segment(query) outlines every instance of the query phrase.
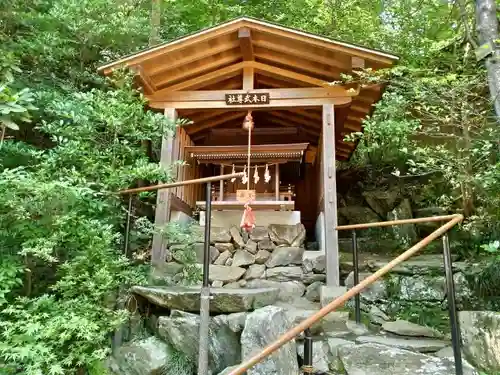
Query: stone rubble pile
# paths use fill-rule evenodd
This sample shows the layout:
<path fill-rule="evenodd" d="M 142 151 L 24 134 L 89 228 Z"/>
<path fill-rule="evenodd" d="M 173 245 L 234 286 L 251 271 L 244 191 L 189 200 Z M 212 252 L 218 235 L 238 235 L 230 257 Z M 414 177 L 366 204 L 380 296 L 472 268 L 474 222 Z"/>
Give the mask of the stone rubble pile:
<path fill-rule="evenodd" d="M 442 334 L 432 329 L 401 320 L 384 324 L 380 332 L 372 333 L 363 325 L 350 321 L 348 311 L 338 311 L 330 314 L 311 328 L 314 339 L 314 351 L 313 364 L 315 369 L 336 375 L 386 375 L 403 374 L 455 375 L 449 340 L 444 339 Z M 209 367 L 212 375 L 228 374 L 232 368 L 261 350 L 285 332 L 313 314 L 320 308 L 319 304 L 300 297 L 285 302 L 279 300 L 278 290 L 270 288 L 257 291 L 238 289 L 228 294 L 224 288 L 215 289 L 214 302 L 218 307 L 212 310 L 209 328 Z M 129 343 L 119 348 L 107 362 L 108 367 L 115 375 L 151 375 L 161 373 L 170 373 L 178 375 L 192 375 L 196 373 L 199 339 L 199 314 L 184 311 L 200 306 L 194 302 L 195 288 L 177 289 L 166 287 L 135 287 L 137 296 L 162 307 L 186 304 L 183 309 L 165 310 L 151 314 L 146 319 L 146 324 L 154 336 Z M 248 375 L 298 375 L 304 356 L 303 337 L 299 336 L 285 345 L 267 359 L 247 372 Z M 476 371 L 464 360 L 465 375 L 477 375 Z M 259 301 L 258 305 L 268 304 L 255 309 L 250 303 L 234 302 L 247 300 L 249 295 L 254 302 Z M 180 368 L 174 366 L 179 356 L 188 361 Z M 239 312 L 235 312 L 235 306 L 239 306 Z M 232 312 L 224 312 L 225 307 Z"/>
<path fill-rule="evenodd" d="M 306 251 L 304 246 L 306 237 L 305 227 L 301 224 L 296 225 L 271 225 L 267 228 L 257 227 L 249 234 L 242 232 L 239 228 L 233 227 L 229 229 L 219 228 L 212 228 L 210 253 L 211 257 L 210 274 L 211 287 L 232 289 L 243 288 L 257 288 L 276 287 L 281 290 L 282 298 L 286 300 L 288 294 L 292 293 L 294 297 L 306 295 L 310 301 L 319 301 L 319 289 L 326 279 L 325 268 L 325 257 L 319 251 Z M 193 239 L 198 242 L 191 244 L 169 244 L 167 261 L 162 270 L 156 271 L 155 285 L 163 285 L 174 282 L 181 277 L 184 266 L 185 252 L 194 250 L 197 262 L 201 264 L 203 260 L 203 228 L 199 227 L 193 235 Z"/>

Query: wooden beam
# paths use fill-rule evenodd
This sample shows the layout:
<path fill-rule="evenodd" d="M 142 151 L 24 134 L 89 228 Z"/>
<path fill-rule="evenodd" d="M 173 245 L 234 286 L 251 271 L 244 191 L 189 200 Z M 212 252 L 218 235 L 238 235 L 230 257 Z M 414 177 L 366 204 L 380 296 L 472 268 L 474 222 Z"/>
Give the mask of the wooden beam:
<path fill-rule="evenodd" d="M 149 101 L 177 102 L 198 101 L 225 101 L 225 94 L 238 95 L 242 95 L 246 94 L 255 95 L 269 93 L 270 100 L 279 99 L 293 99 L 316 98 L 351 98 L 351 94 L 345 87 L 339 86 L 331 86 L 327 88 L 317 87 L 289 88 L 263 89 L 237 90 L 226 91 L 222 90 L 184 91 L 172 91 L 170 88 L 159 91 L 153 95 L 146 96 Z"/>
<path fill-rule="evenodd" d="M 351 59 L 351 63 L 352 69 L 364 69 L 365 67 L 365 61 L 364 59 L 357 56 L 352 56 Z"/>
<path fill-rule="evenodd" d="M 307 111 L 303 109 L 297 108 L 298 109 L 293 109 L 287 110 L 293 113 L 299 114 L 304 117 L 315 121 L 318 122 L 322 123 L 322 118 L 321 113 L 319 113 Z"/>
<path fill-rule="evenodd" d="M 224 114 L 213 119 L 209 121 L 187 126 L 185 128 L 189 135 L 202 131 L 206 129 L 212 128 L 230 121 L 234 120 L 239 119 L 243 120 L 246 114 L 245 112 L 239 112 L 231 114 Z"/>
<path fill-rule="evenodd" d="M 278 76 L 287 78 L 294 81 L 304 82 L 316 86 L 328 88 L 333 87 L 329 82 L 292 71 L 253 61 L 254 62 L 246 62 L 244 63 L 252 67 L 257 71 L 264 75 Z"/>
<path fill-rule="evenodd" d="M 250 29 L 245 27 L 246 28 L 240 28 L 238 31 L 238 36 L 240 44 L 241 53 L 244 61 L 253 61 L 254 59 L 254 54 L 251 33 Z"/>
<path fill-rule="evenodd" d="M 327 66 L 321 65 L 299 57 L 290 57 L 283 54 L 276 54 L 261 48 L 255 50 L 255 58 L 259 60 L 265 60 L 263 62 L 280 64 L 292 69 L 293 71 L 298 70 L 303 71 L 306 75 L 312 74 L 323 79 L 331 80 L 331 81 L 340 79 L 341 71 L 332 69 Z"/>
<path fill-rule="evenodd" d="M 254 69 L 249 67 L 245 67 L 244 69 L 243 67 L 243 84 L 242 86 L 244 91 L 247 90 L 245 91 L 253 90 L 254 88 Z"/>
<path fill-rule="evenodd" d="M 233 55 L 225 56 L 203 64 L 190 68 L 189 66 L 184 68 L 186 69 L 181 72 L 175 75 L 169 72 L 170 70 L 166 72 L 162 76 L 166 77 L 165 79 L 157 78 L 158 82 L 156 84 L 157 88 L 162 88 L 165 86 L 177 83 L 184 80 L 197 75 L 204 74 L 205 72 L 213 70 L 234 62 L 236 62 L 241 58 L 236 54 Z"/>
<path fill-rule="evenodd" d="M 276 201 L 279 201 L 280 196 L 279 193 L 280 181 L 279 164 L 276 164 L 275 167 L 275 197 Z"/>
<path fill-rule="evenodd" d="M 154 77 L 155 76 L 160 75 L 166 71 L 176 69 L 187 65 L 196 61 L 203 60 L 207 58 L 230 50 L 236 49 L 240 46 L 238 41 L 229 41 L 231 42 L 224 43 L 213 48 L 203 49 L 193 54 L 188 54 L 186 57 L 179 59 L 172 63 L 164 64 L 158 64 L 158 68 L 154 68 L 149 71 L 150 76 Z"/>
<path fill-rule="evenodd" d="M 398 58 L 388 54 L 379 53 L 376 51 L 352 45 L 346 43 L 333 41 L 323 37 L 296 30 L 291 30 L 281 26 L 266 24 L 265 22 L 257 21 L 251 21 L 246 24 L 254 30 L 257 30 L 265 34 L 269 34 L 283 37 L 289 40 L 315 46 L 328 51 L 333 51 L 355 56 L 371 61 L 375 61 L 391 67 Z"/>
<path fill-rule="evenodd" d="M 207 85 L 200 85 L 198 89 L 201 90 L 235 90 L 242 89 L 242 84 L 241 77 L 235 76 L 230 78 Z"/>
<path fill-rule="evenodd" d="M 320 125 L 316 125 L 312 122 L 307 120 L 308 119 L 301 119 L 291 115 L 288 115 L 285 113 L 277 111 L 270 111 L 269 114 L 278 118 L 282 119 L 286 121 L 290 121 L 292 126 L 293 125 L 304 126 L 304 127 L 312 129 L 318 130 L 318 136 L 321 131 L 321 127 Z"/>
<path fill-rule="evenodd" d="M 158 191 L 157 201 L 155 215 L 155 226 L 158 227 L 164 226 L 170 219 L 171 200 L 170 201 L 171 192 L 167 189 L 163 189 Z M 166 260 L 166 242 L 160 233 L 155 233 L 153 237 L 151 260 L 152 265 L 155 266 L 163 264 Z M 173 134 L 163 137 L 162 141 L 160 161 L 161 166 L 166 169 L 171 166 L 173 157 L 173 144 L 174 138 Z M 166 108 L 164 112 L 166 117 L 170 118 L 173 122 L 177 120 L 177 112 L 175 108 Z"/>
<path fill-rule="evenodd" d="M 339 267 L 339 256 L 337 224 L 337 204 L 336 181 L 336 152 L 333 140 L 335 139 L 335 114 L 333 105 L 323 105 L 323 132 L 322 137 L 323 179 L 324 206 L 323 207 L 324 218 L 326 262 L 326 268 L 327 278 L 326 282 L 328 286 L 340 286 Z"/>
<path fill-rule="evenodd" d="M 272 43 L 272 42 L 264 40 L 253 40 L 254 46 L 263 48 L 293 57 L 296 57 L 305 59 L 321 64 L 335 68 L 339 70 L 347 72 L 350 71 L 350 66 L 342 64 L 339 61 L 321 54 L 317 54 L 303 49 L 297 49 L 285 44 Z"/>
<path fill-rule="evenodd" d="M 242 22 L 237 21 L 217 26 L 213 28 L 207 29 L 194 35 L 189 35 L 173 41 L 146 50 L 138 53 L 130 57 L 126 57 L 102 66 L 98 68 L 98 71 L 108 75 L 114 68 L 124 66 L 132 66 L 147 60 L 151 60 L 168 53 L 179 52 L 186 48 L 193 47 L 202 43 L 212 41 L 222 36 L 228 35 L 241 26 L 237 26 Z"/>
<path fill-rule="evenodd" d="M 159 109 L 171 106 L 181 109 L 226 109 L 233 110 L 237 109 L 242 110 L 258 110 L 277 109 L 301 107 L 317 107 L 326 104 L 333 104 L 340 107 L 349 105 L 351 101 L 351 97 L 334 97 L 332 98 L 315 98 L 289 99 L 274 99 L 270 104 L 238 105 L 234 105 L 228 106 L 225 101 L 195 101 L 173 102 L 153 101 L 149 103 L 150 107 Z"/>
<path fill-rule="evenodd" d="M 297 128 L 269 127 L 257 127 L 252 130 L 252 136 L 279 135 L 297 135 Z M 210 129 L 211 135 L 218 137 L 248 137 L 248 131 L 240 128 L 230 128 L 228 129 Z"/>
<path fill-rule="evenodd" d="M 223 201 L 224 199 L 224 180 L 220 180 L 219 185 L 219 201 Z M 224 175 L 224 165 L 222 164 L 220 164 L 220 174 L 221 176 Z"/>
<path fill-rule="evenodd" d="M 208 85 L 215 82 L 239 75 L 244 66 L 244 63 L 238 63 L 198 77 L 193 78 L 166 88 L 164 92 L 171 91 L 177 91 L 181 90 L 190 89 L 194 90 L 204 85 Z"/>

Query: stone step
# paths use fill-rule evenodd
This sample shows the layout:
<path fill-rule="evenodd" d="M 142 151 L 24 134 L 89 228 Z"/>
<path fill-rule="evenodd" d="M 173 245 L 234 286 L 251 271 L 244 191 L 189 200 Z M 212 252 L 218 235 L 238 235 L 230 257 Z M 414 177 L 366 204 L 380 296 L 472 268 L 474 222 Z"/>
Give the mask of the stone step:
<path fill-rule="evenodd" d="M 277 301 L 279 290 L 274 288 L 242 289 L 216 288 L 211 288 L 210 312 L 215 313 L 232 313 L 248 311 L 256 309 L 273 304 Z M 173 309 L 191 312 L 199 312 L 201 287 L 183 287 L 179 286 L 171 287 L 150 287 L 136 286 L 131 289 L 131 292 L 144 298 L 153 304 L 163 308 Z"/>
<path fill-rule="evenodd" d="M 371 336 L 360 336 L 356 338 L 356 343 L 361 344 L 379 344 L 396 348 L 409 350 L 422 353 L 434 353 L 448 346 L 450 343 L 446 341 L 422 338 L 410 338 L 394 337 L 378 335 L 373 335 Z"/>

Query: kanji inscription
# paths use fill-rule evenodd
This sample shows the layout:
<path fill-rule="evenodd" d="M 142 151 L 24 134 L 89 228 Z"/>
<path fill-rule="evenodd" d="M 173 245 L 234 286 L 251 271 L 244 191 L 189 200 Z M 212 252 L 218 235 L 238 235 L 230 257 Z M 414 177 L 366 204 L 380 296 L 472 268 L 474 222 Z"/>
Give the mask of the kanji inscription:
<path fill-rule="evenodd" d="M 248 93 L 246 94 L 225 94 L 225 101 L 227 105 L 245 105 L 266 104 L 270 103 L 270 93 Z"/>

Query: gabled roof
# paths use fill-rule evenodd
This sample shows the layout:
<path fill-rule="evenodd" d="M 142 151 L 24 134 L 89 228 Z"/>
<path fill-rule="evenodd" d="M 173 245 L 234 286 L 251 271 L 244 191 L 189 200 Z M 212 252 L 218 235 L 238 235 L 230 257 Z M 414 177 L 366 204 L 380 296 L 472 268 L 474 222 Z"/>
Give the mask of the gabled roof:
<path fill-rule="evenodd" d="M 124 57 L 99 67 L 99 72 L 110 75 L 114 68 L 127 67 L 135 69 L 137 76 L 151 107 L 160 109 L 169 107 L 178 108 L 180 117 L 190 118 L 194 124 L 186 127 L 186 131 L 197 144 L 216 144 L 212 130 L 216 128 L 227 129 L 240 126 L 245 112 L 241 109 L 220 107 L 221 95 L 231 90 L 247 91 L 250 86 L 254 92 L 270 90 L 272 103 L 281 103 L 294 98 L 300 93 L 315 96 L 347 97 L 345 106 L 336 104 L 337 156 L 343 159 L 349 158 L 356 145 L 342 141 L 345 134 L 362 130 L 361 124 L 364 118 L 371 113 L 374 104 L 382 97 L 382 87 L 377 85 L 362 88 L 354 94 L 348 94 L 349 87 L 332 86 L 330 82 L 339 81 L 342 74 L 349 74 L 360 68 L 378 69 L 391 67 L 399 58 L 395 55 L 301 31 L 248 17 L 241 17 L 169 42 L 158 45 Z M 300 133 L 295 142 L 317 143 L 321 129 L 321 112 L 318 107 L 307 107 L 314 99 L 301 106 L 277 109 L 270 108 L 255 114 L 256 123 L 270 127 L 296 127 Z M 303 88 L 299 90 L 285 90 L 291 88 Z M 207 104 L 207 98 L 215 102 Z"/>
<path fill-rule="evenodd" d="M 196 42 L 203 42 L 209 40 L 214 37 L 220 37 L 238 29 L 244 27 L 254 28 L 258 30 L 265 31 L 279 35 L 289 34 L 287 36 L 292 38 L 296 37 L 303 42 L 305 37 L 311 42 L 329 48 L 333 51 L 337 51 L 347 53 L 357 57 L 389 64 L 390 65 L 399 59 L 396 55 L 350 43 L 291 28 L 267 21 L 260 20 L 252 17 L 243 16 L 228 21 L 184 36 L 149 48 L 130 54 L 119 59 L 103 65 L 98 68 L 98 72 L 109 73 L 111 69 L 121 66 L 132 66 L 153 58 L 161 54 L 177 51 L 187 43 Z"/>

